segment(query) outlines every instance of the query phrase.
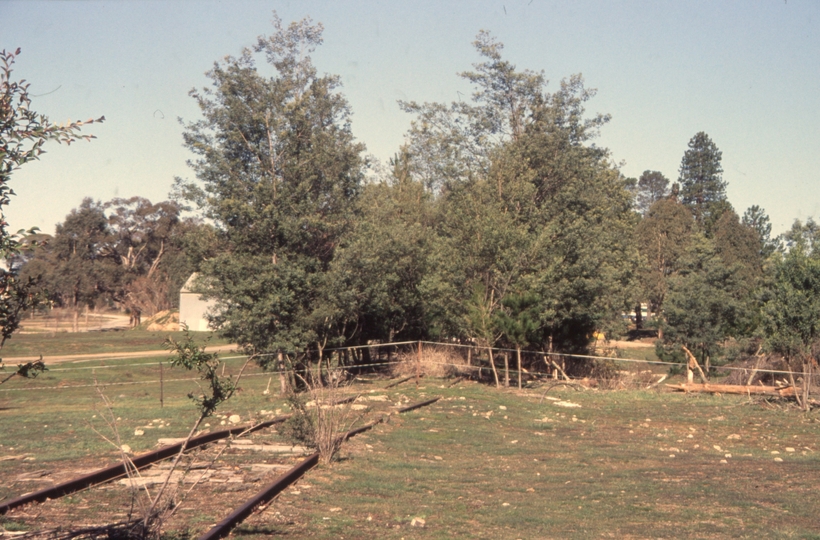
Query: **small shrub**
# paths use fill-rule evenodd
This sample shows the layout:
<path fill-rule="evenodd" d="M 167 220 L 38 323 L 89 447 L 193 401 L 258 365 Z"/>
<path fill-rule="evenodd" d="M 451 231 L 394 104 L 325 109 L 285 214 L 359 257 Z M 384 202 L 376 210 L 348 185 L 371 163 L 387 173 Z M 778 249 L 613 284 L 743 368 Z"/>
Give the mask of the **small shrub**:
<path fill-rule="evenodd" d="M 295 444 L 301 444 L 312 448 L 316 448 L 316 426 L 314 414 L 307 409 L 306 402 L 302 394 L 291 394 L 287 399 L 288 404 L 292 410 L 292 415 L 282 425 L 279 431 L 282 436 L 289 441 Z"/>

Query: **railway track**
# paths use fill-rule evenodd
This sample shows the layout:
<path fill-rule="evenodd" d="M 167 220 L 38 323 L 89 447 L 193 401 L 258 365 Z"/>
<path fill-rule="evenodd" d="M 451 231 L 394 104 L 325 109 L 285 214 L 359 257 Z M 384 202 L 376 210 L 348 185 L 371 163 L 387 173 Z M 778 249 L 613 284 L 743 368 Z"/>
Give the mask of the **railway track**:
<path fill-rule="evenodd" d="M 42 502 L 48 499 L 56 499 L 99 484 L 125 476 L 128 472 L 125 463 L 119 463 L 44 489 L 24 495 L 0 504 L 0 516 L 13 509 L 34 502 Z M 190 439 L 186 446 L 184 441 L 163 447 L 157 450 L 143 454 L 132 459 L 133 466 L 138 470 L 174 456 L 184 449 L 185 451 L 238 434 L 254 432 L 286 421 L 291 415 L 285 415 L 256 425 L 231 428 L 201 435 Z"/>
<path fill-rule="evenodd" d="M 128 474 L 128 468 L 125 463 L 121 462 L 56 485 L 18 497 L 0 504 L 0 516 L 13 509 L 34 502 L 42 502 L 46 500 L 59 498 L 99 484 L 120 478 Z M 139 470 L 174 456 L 181 451 L 188 451 L 212 442 L 226 439 L 233 435 L 248 434 L 285 422 L 292 415 L 283 415 L 273 419 L 253 425 L 239 426 L 204 434 L 191 438 L 188 442 L 182 441 L 135 457 L 130 461 L 134 469 Z M 335 401 L 335 405 L 346 403 L 356 400 L 356 396 Z"/>
<path fill-rule="evenodd" d="M 299 479 L 307 472 L 317 465 L 320 454 L 314 453 L 301 461 L 281 475 L 248 500 L 236 508 L 210 530 L 199 538 L 202 540 L 214 540 L 228 535 L 231 530 L 247 518 L 260 506 L 268 502 Z M 33 502 L 43 502 L 51 499 L 55 499 L 126 476 L 131 468 L 123 463 L 119 463 L 50 487 L 24 495 L 0 504 L 0 515 Z M 133 467 L 140 470 L 159 462 L 173 457 L 181 451 L 186 451 L 236 435 L 252 433 L 282 423 L 292 415 L 283 415 L 262 423 L 235 427 L 201 435 L 189 440 L 166 446 L 154 451 L 143 454 L 132 459 Z M 396 409 L 378 418 L 370 423 L 345 433 L 341 438 L 346 440 L 383 422 L 392 415 L 408 412 L 434 403 L 441 398 L 437 397 Z M 356 400 L 355 396 L 336 402 L 337 404 Z"/>
<path fill-rule="evenodd" d="M 319 462 L 319 453 L 317 452 L 308 457 L 274 481 L 244 503 L 238 507 L 210 530 L 198 538 L 198 540 L 218 540 L 230 534 L 231 530 L 253 513 L 255 509 L 269 501 L 295 482 Z M 341 438 L 346 440 L 358 434 L 371 429 L 385 420 L 391 414 L 388 414 L 366 425 L 345 433 Z M 441 398 L 435 398 L 410 405 L 399 409 L 395 412 L 401 414 L 435 403 Z"/>

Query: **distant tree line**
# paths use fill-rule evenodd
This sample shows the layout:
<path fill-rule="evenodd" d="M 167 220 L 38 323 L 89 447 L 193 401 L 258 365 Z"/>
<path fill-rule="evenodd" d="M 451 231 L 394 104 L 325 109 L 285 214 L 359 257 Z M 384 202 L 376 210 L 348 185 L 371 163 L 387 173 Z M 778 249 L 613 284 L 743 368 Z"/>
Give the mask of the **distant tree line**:
<path fill-rule="evenodd" d="M 73 324 L 76 332 L 80 314 L 99 307 L 118 307 L 132 313 L 132 321 L 137 325 L 142 314 L 150 315 L 179 306 L 179 290 L 197 265 L 192 258 L 198 249 L 190 244 L 201 244 L 200 234 L 210 234 L 210 229 L 201 225 L 198 220 L 181 218 L 181 208 L 177 203 L 168 201 L 155 204 L 144 198 L 134 197 L 127 199 L 117 198 L 103 204 L 87 198 L 58 225 L 54 235 L 35 233 L 27 236 L 21 249 L 11 261 L 22 279 L 36 280 L 52 305 L 68 309 L 73 315 Z"/>

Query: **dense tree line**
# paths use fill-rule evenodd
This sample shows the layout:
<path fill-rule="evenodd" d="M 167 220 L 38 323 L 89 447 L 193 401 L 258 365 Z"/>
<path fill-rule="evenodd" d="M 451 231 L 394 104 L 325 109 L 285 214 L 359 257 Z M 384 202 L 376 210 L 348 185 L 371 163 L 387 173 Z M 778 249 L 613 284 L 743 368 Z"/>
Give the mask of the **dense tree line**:
<path fill-rule="evenodd" d="M 307 54 L 321 42 L 321 27 L 306 21 L 285 28 L 277 21 L 277 31 L 237 57 L 218 62 L 209 73 L 213 86 L 193 93 L 204 118 L 187 126 L 185 142 L 199 158 L 193 165 L 199 181 L 182 187 L 216 226 L 219 252 L 201 264 L 201 291 L 221 302 L 213 322 L 251 353 L 269 353 L 280 362 L 292 361 L 307 349 L 401 339 L 471 339 L 486 347 L 504 345 L 583 350 L 596 329 L 616 327 L 634 296 L 632 265 L 639 256 L 631 236 L 637 218 L 625 180 L 611 162 L 607 151 L 592 144 L 607 115 L 588 117 L 583 107 L 595 92 L 584 87 L 582 77 L 574 75 L 549 94 L 542 74 L 518 70 L 501 56 L 502 45 L 483 32 L 474 43 L 482 61 L 461 75 L 477 88 L 472 101 L 449 104 L 407 102 L 400 105 L 415 117 L 406 142 L 380 177 L 367 182 L 364 147 L 352 139 L 348 107 L 333 76 L 318 76 Z M 261 54 L 274 69 L 269 77 L 255 63 Z"/>
<path fill-rule="evenodd" d="M 227 57 L 209 70 L 210 87 L 192 91 L 203 117 L 186 125 L 184 142 L 194 155 L 195 182 L 177 181 L 177 201 L 157 204 L 139 198 L 102 204 L 87 200 L 58 227 L 56 234 L 24 257 L 23 275 L 40 275 L 55 302 L 75 308 L 104 300 L 147 312 L 171 305 L 181 283 L 193 269 L 200 272 L 199 292 L 219 302 L 211 323 L 247 351 L 280 368 L 331 346 L 418 339 L 455 339 L 492 347 L 570 352 L 586 350 L 595 331 L 617 336 L 628 330 L 624 315 L 635 310 L 637 327 L 657 331 L 659 355 L 680 360 L 684 346 L 708 367 L 725 360 L 727 345 L 742 351 L 762 346 L 806 367 L 812 365 L 817 337 L 815 307 L 820 304 L 818 229 L 815 223 L 798 224 L 784 237 L 773 240 L 766 211 L 754 205 L 740 217 L 727 199 L 721 151 L 705 132 L 694 134 L 683 154 L 676 183 L 656 171 L 645 171 L 639 179 L 625 178 L 595 138 L 610 117 L 585 112 L 595 92 L 576 74 L 549 90 L 543 73 L 521 70 L 503 57 L 503 45 L 483 31 L 474 42 L 479 61 L 461 75 L 475 90 L 469 99 L 450 103 L 399 102 L 413 118 L 406 141 L 384 169 L 367 160 L 364 146 L 352 137 L 350 111 L 336 76 L 318 74 L 309 56 L 321 42 L 322 27 L 309 19 L 286 26 L 275 18 L 275 31 L 234 57 Z M 193 204 L 208 225 L 180 218 L 182 204 Z M 641 304 L 648 304 L 651 317 L 643 322 Z"/>

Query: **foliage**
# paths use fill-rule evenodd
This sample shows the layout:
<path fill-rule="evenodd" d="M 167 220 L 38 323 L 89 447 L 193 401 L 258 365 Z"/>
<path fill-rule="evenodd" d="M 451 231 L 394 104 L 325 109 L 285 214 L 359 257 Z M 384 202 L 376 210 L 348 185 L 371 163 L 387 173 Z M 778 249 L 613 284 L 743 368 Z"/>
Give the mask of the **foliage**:
<path fill-rule="evenodd" d="M 350 418 L 352 411 L 349 400 L 338 400 L 341 377 L 337 374 L 330 374 L 326 385 L 317 377 L 309 375 L 304 380 L 308 394 L 290 394 L 286 399 L 293 413 L 282 425 L 279 431 L 287 440 L 316 449 L 322 462 L 326 464 L 331 462 L 337 455 L 347 437 L 347 433 L 353 423 Z M 312 401 L 306 402 L 306 396 L 310 397 Z"/>
<path fill-rule="evenodd" d="M 790 251 L 797 249 L 808 255 L 815 256 L 816 253 L 820 253 L 820 224 L 809 218 L 804 224 L 798 219 L 793 223 L 791 229 L 782 235 L 782 239 L 784 243 L 784 248 Z"/>
<path fill-rule="evenodd" d="M 279 429 L 280 434 L 286 439 L 296 444 L 303 444 L 312 448 L 316 448 L 316 423 L 315 419 L 306 406 L 306 400 L 304 394 L 293 393 L 287 396 L 286 401 L 292 412 L 290 416 L 282 425 Z"/>
<path fill-rule="evenodd" d="M 199 225 L 191 220 L 182 220 L 180 204 L 172 201 L 163 201 L 155 204 L 141 196 L 128 199 L 114 199 L 104 204 L 115 253 L 124 276 L 121 286 L 112 292 L 115 300 L 131 312 L 144 312 L 150 315 L 177 305 L 180 288 L 194 270 L 193 265 L 187 264 L 186 257 L 182 250 L 185 236 Z"/>
<path fill-rule="evenodd" d="M 658 327 L 658 354 L 669 360 L 683 358 L 675 349 L 684 344 L 706 363 L 721 351 L 723 341 L 729 337 L 744 339 L 753 335 L 760 322 L 760 294 L 767 278 L 765 260 L 773 251 L 767 217 L 759 207 L 750 208 L 741 220 L 726 199 L 726 182 L 722 180 L 721 153 L 705 132 L 700 132 L 692 138 L 681 162 L 679 185 L 674 186 L 670 195 L 652 204 L 636 228 L 636 241 L 642 256 L 639 267 L 640 296 L 649 300 L 656 317 L 652 324 Z"/>
<path fill-rule="evenodd" d="M 184 336 L 180 342 L 170 336 L 165 340 L 165 347 L 174 354 L 170 364 L 175 367 L 182 367 L 188 370 L 196 370 L 207 384 L 207 388 L 202 395 L 197 396 L 191 393 L 187 396 L 197 404 L 202 418 L 210 416 L 216 410 L 219 405 L 231 397 L 236 389 L 236 383 L 229 378 L 221 377 L 217 372 L 221 365 L 217 353 L 205 353 L 206 344 L 198 345 L 185 327 Z"/>
<path fill-rule="evenodd" d="M 43 243 L 34 250 L 31 259 L 21 268 L 21 275 L 40 280 L 50 300 L 60 306 L 71 308 L 76 317 L 82 306 L 92 308 L 123 278 L 120 269 L 110 254 L 111 245 L 107 221 L 102 205 L 87 197 L 79 207 L 71 211 L 63 223 L 57 225 L 54 237 Z"/>
<path fill-rule="evenodd" d="M 802 394 L 796 396 L 798 401 L 807 412 L 810 408 L 809 395 L 814 377 L 811 372 L 816 369 L 820 340 L 820 257 L 820 253 L 811 248 L 805 237 L 795 239 L 793 247 L 776 263 L 774 280 L 763 308 L 763 326 L 764 344 L 769 351 L 782 355 L 793 370 L 799 364 L 803 373 Z M 802 229 L 798 221 L 792 231 Z"/>
<path fill-rule="evenodd" d="M 763 309 L 764 315 L 763 329 L 767 348 L 788 358 L 803 361 L 815 357 L 815 352 L 820 336 L 820 258 L 804 246 L 797 244 L 782 257 L 776 265 L 773 289 Z"/>
<path fill-rule="evenodd" d="M 727 266 L 718 254 L 713 242 L 701 234 L 697 234 L 683 257 L 680 272 L 669 280 L 669 290 L 665 305 L 665 328 L 664 339 L 667 344 L 684 345 L 708 365 L 711 359 L 716 358 L 722 343 L 727 337 L 737 334 L 743 327 L 748 314 L 744 300 L 748 297 L 737 266 Z"/>
<path fill-rule="evenodd" d="M 90 140 L 94 135 L 80 135 L 81 128 L 88 124 L 104 121 L 104 117 L 59 125 L 53 123 L 45 116 L 34 111 L 31 107 L 28 82 L 12 80 L 13 65 L 21 52 L 19 48 L 15 52 L 0 51 L 0 259 L 7 261 L 20 253 L 22 231 L 17 234 L 10 233 L 2 216 L 3 208 L 10 203 L 10 198 L 14 193 L 9 184 L 13 172 L 26 163 L 38 159 L 45 151 L 43 147 L 47 141 L 69 144 L 80 139 Z M 40 300 L 35 294 L 35 280 L 19 278 L 16 267 L 11 266 L 0 270 L 0 348 L 18 328 L 23 312 L 35 305 Z"/>
<path fill-rule="evenodd" d="M 635 229 L 636 244 L 643 257 L 638 277 L 642 293 L 650 302 L 652 311 L 662 320 L 664 303 L 669 289 L 669 279 L 678 274 L 681 268 L 681 262 L 691 242 L 695 224 L 690 210 L 672 197 L 655 202 Z M 662 326 L 658 336 L 663 338 Z"/>
<path fill-rule="evenodd" d="M 21 276 L 38 280 L 52 302 L 73 311 L 76 331 L 77 317 L 82 306 L 88 309 L 111 303 L 118 304 L 139 318 L 140 313 L 154 314 L 178 304 L 179 289 L 197 266 L 192 257 L 184 251 L 190 243 L 186 238 L 198 235 L 198 229 L 208 228 L 194 220 L 181 218 L 179 204 L 167 201 L 154 204 L 146 198 L 134 197 L 130 199 L 114 199 L 103 204 L 87 198 L 58 225 L 54 236 L 44 238 L 26 252 L 20 263 Z"/>
<path fill-rule="evenodd" d="M 203 202 L 205 216 L 215 224 L 220 248 L 200 269 L 207 287 L 202 293 L 219 300 L 219 310 L 213 321 L 231 339 L 250 352 L 300 351 L 312 343 L 322 343 L 338 333 L 335 311 L 329 308 L 327 271 L 344 234 L 350 229 L 365 163 L 360 155 L 364 147 L 352 139 L 347 102 L 338 91 L 339 77 L 318 75 L 309 56 L 321 42 L 322 27 L 307 19 L 284 28 L 275 15 L 273 36 L 259 38 L 253 48 L 245 48 L 239 57 L 228 57 L 208 72 L 213 87 L 190 91 L 204 118 L 186 125 L 185 145 L 199 157 L 192 165 L 201 184 L 188 184 L 188 196 Z M 261 54 L 275 73 L 266 78 L 255 61 Z"/>
<path fill-rule="evenodd" d="M 5 383 L 13 377 L 18 376 L 29 379 L 33 379 L 42 373 L 49 370 L 48 369 L 42 360 L 42 354 L 40 360 L 23 363 L 17 365 L 17 369 L 11 374 L 0 381 L 0 384 Z M 0 370 L 4 370 L 5 366 L 0 365 Z"/>
<path fill-rule="evenodd" d="M 433 333 L 436 317 L 432 313 L 436 297 L 426 281 L 431 272 L 432 255 L 438 247 L 434 232 L 434 210 L 432 197 L 419 182 L 413 180 L 407 170 L 407 153 L 393 159 L 393 170 L 388 178 L 365 186 L 357 203 L 357 218 L 350 232 L 341 242 L 328 273 L 330 299 L 339 319 L 346 321 L 342 328 L 348 343 L 363 344 L 370 340 L 405 340 L 426 337 Z"/>
<path fill-rule="evenodd" d="M 738 276 L 739 286 L 744 289 L 744 296 L 751 297 L 754 290 L 760 285 L 764 272 L 764 249 L 756 230 L 742 223 L 736 213 L 732 210 L 726 210 L 713 226 L 713 239 L 717 253 L 727 267 L 734 268 Z"/>
<path fill-rule="evenodd" d="M 539 327 L 537 307 L 540 299 L 533 294 L 528 295 L 509 295 L 502 301 L 503 309 L 496 312 L 494 325 L 500 332 L 508 343 L 517 347 L 525 347 L 536 338 Z"/>
<path fill-rule="evenodd" d="M 679 173 L 679 178 L 681 202 L 691 209 L 697 223 L 709 230 L 711 225 L 719 218 L 726 201 L 726 183 L 722 178 L 723 169 L 721 164 L 722 153 L 705 132 L 698 132 L 690 140 L 681 162 Z"/>
<path fill-rule="evenodd" d="M 627 262 L 635 255 L 628 239 L 633 223 L 626 183 L 607 161 L 607 152 L 589 142 L 609 119 L 605 114 L 586 118 L 584 105 L 596 92 L 586 89 L 579 74 L 563 81 L 555 93 L 546 93 L 544 75 L 527 70 L 520 71 L 501 57 L 502 45 L 482 31 L 474 44 L 483 61 L 461 75 L 476 86 L 472 101 L 449 104 L 402 102 L 403 109 L 417 116 L 412 123 L 405 149 L 409 156 L 411 173 L 434 195 L 439 218 L 435 224 L 440 247 L 432 256 L 434 273 L 426 282 L 437 286 L 441 329 L 449 335 L 478 338 L 491 344 L 500 336 L 489 322 L 508 294 L 531 294 L 539 296 L 538 319 L 543 331 L 537 342 L 543 346 L 554 341 L 575 349 L 585 347 L 595 328 L 615 319 L 626 301 L 630 280 Z"/>
<path fill-rule="evenodd" d="M 655 171 L 645 170 L 635 184 L 635 208 L 641 215 L 645 216 L 653 204 L 663 199 L 669 195 L 669 181 L 662 173 Z"/>
<path fill-rule="evenodd" d="M 748 227 L 755 231 L 760 245 L 760 253 L 763 258 L 767 258 L 778 249 L 778 244 L 777 240 L 771 238 L 771 225 L 769 217 L 761 207 L 757 205 L 753 205 L 746 210 L 742 217 L 742 223 Z"/>

